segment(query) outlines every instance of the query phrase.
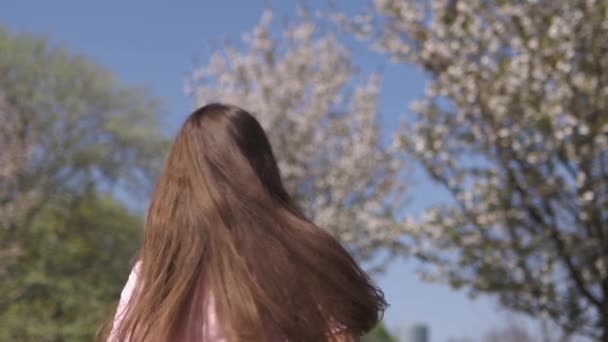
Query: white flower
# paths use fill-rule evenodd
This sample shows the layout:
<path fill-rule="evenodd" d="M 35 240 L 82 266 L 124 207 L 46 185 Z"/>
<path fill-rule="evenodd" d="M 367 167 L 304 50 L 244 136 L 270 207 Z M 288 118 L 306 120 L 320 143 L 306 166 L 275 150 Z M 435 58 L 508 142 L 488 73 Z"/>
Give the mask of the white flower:
<path fill-rule="evenodd" d="M 601 279 L 593 271 L 606 268 L 604 260 L 588 246 L 597 246 L 604 239 L 605 223 L 600 221 L 606 214 L 603 206 L 608 176 L 605 161 L 608 148 L 608 123 L 605 119 L 607 86 L 594 65 L 605 59 L 603 42 L 608 39 L 608 19 L 596 0 L 547 1 L 504 1 L 376 0 L 370 13 L 372 26 L 368 38 L 394 61 L 419 67 L 429 76 L 424 94 L 409 105 L 414 115 L 413 125 L 402 128 L 402 146 L 440 184 L 447 187 L 453 196 L 450 201 L 436 201 L 413 225 L 420 228 L 407 231 L 419 257 L 442 275 L 439 279 L 465 286 L 475 291 L 491 286 L 498 273 L 514 281 L 511 293 L 503 293 L 500 287 L 487 289 L 501 298 L 503 305 L 532 314 L 544 314 L 560 322 L 582 322 L 576 328 L 600 336 L 602 310 L 580 287 L 590 289 L 602 302 Z M 575 271 L 569 271 L 569 260 L 575 260 Z M 573 312 L 581 312 L 576 318 L 567 315 Z M 583 285 L 567 286 L 581 281 Z"/>
<path fill-rule="evenodd" d="M 286 185 L 312 219 L 354 250 L 371 251 L 394 245 L 395 240 L 408 228 L 396 224 L 395 219 L 384 214 L 400 204 L 404 187 L 397 174 L 402 168 L 401 159 L 396 156 L 401 151 L 382 146 L 378 122 L 377 98 L 381 79 L 376 75 L 371 75 L 353 87 L 355 76 L 348 49 L 335 36 L 319 31 L 313 17 L 303 14 L 287 25 L 283 34 L 274 35 L 270 29 L 272 12 L 266 10 L 260 23 L 249 33 L 244 35 L 245 48 L 241 50 L 226 48 L 215 53 L 203 70 L 194 72 L 189 86 L 195 105 L 199 106 L 212 101 L 221 101 L 241 106 L 254 114 L 268 133 Z M 356 256 L 364 259 L 368 252 Z"/>

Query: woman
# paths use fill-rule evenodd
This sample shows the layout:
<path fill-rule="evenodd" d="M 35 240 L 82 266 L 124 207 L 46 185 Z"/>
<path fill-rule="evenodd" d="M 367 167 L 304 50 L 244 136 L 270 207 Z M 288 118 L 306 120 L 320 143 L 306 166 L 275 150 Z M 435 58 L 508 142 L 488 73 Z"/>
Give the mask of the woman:
<path fill-rule="evenodd" d="M 264 131 L 252 115 L 237 107 L 211 103 L 189 115 L 176 138 L 154 192 L 148 212 L 142 246 L 135 266 L 123 291 L 108 341 L 200 341 L 205 342 L 228 341 L 352 341 L 374 327 L 386 305 L 382 292 L 376 288 L 344 248 L 330 235 L 307 219 L 284 189 L 272 150 Z"/>

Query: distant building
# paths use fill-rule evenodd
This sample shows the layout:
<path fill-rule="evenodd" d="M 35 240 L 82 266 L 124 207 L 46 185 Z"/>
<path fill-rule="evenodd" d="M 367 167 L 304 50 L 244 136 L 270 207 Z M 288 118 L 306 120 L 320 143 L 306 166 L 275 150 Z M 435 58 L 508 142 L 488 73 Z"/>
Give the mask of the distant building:
<path fill-rule="evenodd" d="M 429 330 L 427 326 L 423 324 L 417 324 L 415 325 L 408 326 L 402 329 L 399 335 L 399 342 L 429 342 Z"/>

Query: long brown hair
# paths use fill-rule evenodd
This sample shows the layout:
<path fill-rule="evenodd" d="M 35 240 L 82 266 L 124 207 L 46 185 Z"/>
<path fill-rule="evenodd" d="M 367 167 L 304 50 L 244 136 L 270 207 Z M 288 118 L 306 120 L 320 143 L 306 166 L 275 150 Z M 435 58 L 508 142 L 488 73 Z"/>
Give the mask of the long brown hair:
<path fill-rule="evenodd" d="M 373 328 L 386 305 L 382 292 L 374 285 L 349 254 L 331 235 L 308 220 L 284 189 L 270 144 L 262 128 L 255 118 L 243 109 L 221 104 L 211 104 L 197 110 L 188 117 L 176 138 L 154 192 L 147 215 L 143 244 L 139 253 L 140 267 L 137 285 L 120 325 L 115 327 L 119 341 L 128 339 L 133 342 L 194 340 L 201 329 L 201 320 L 205 313 L 203 304 L 213 299 L 222 334 L 230 341 L 265 341 L 278 339 L 292 341 L 332 341 L 331 328 L 341 328 L 350 336 L 357 337 Z"/>

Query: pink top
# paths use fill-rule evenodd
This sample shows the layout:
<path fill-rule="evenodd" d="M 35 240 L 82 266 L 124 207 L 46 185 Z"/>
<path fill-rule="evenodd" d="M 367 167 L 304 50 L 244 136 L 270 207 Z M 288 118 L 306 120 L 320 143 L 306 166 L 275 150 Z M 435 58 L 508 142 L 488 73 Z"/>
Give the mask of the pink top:
<path fill-rule="evenodd" d="M 130 274 L 126 284 L 121 293 L 120 299 L 115 316 L 112 330 L 108 338 L 107 342 L 121 342 L 116 339 L 116 329 L 123 318 L 128 303 L 137 283 L 137 275 L 138 277 L 140 263 L 138 262 L 133 269 Z M 227 341 L 220 333 L 213 300 L 210 300 L 207 309 L 207 313 L 205 316 L 205 321 L 202 326 L 202 334 L 204 342 L 225 342 Z"/>
<path fill-rule="evenodd" d="M 123 342 L 116 339 L 116 329 L 123 318 L 128 303 L 137 283 L 137 278 L 139 271 L 140 262 L 138 262 L 132 270 L 126 284 L 121 293 L 119 304 L 115 315 L 113 327 L 109 336 L 107 342 Z M 227 340 L 221 335 L 215 309 L 214 301 L 210 300 L 206 311 L 205 320 L 202 325 L 202 332 L 203 342 L 227 342 Z M 331 330 L 331 334 L 338 334 L 344 330 L 344 327 L 338 324 L 334 324 Z"/>

